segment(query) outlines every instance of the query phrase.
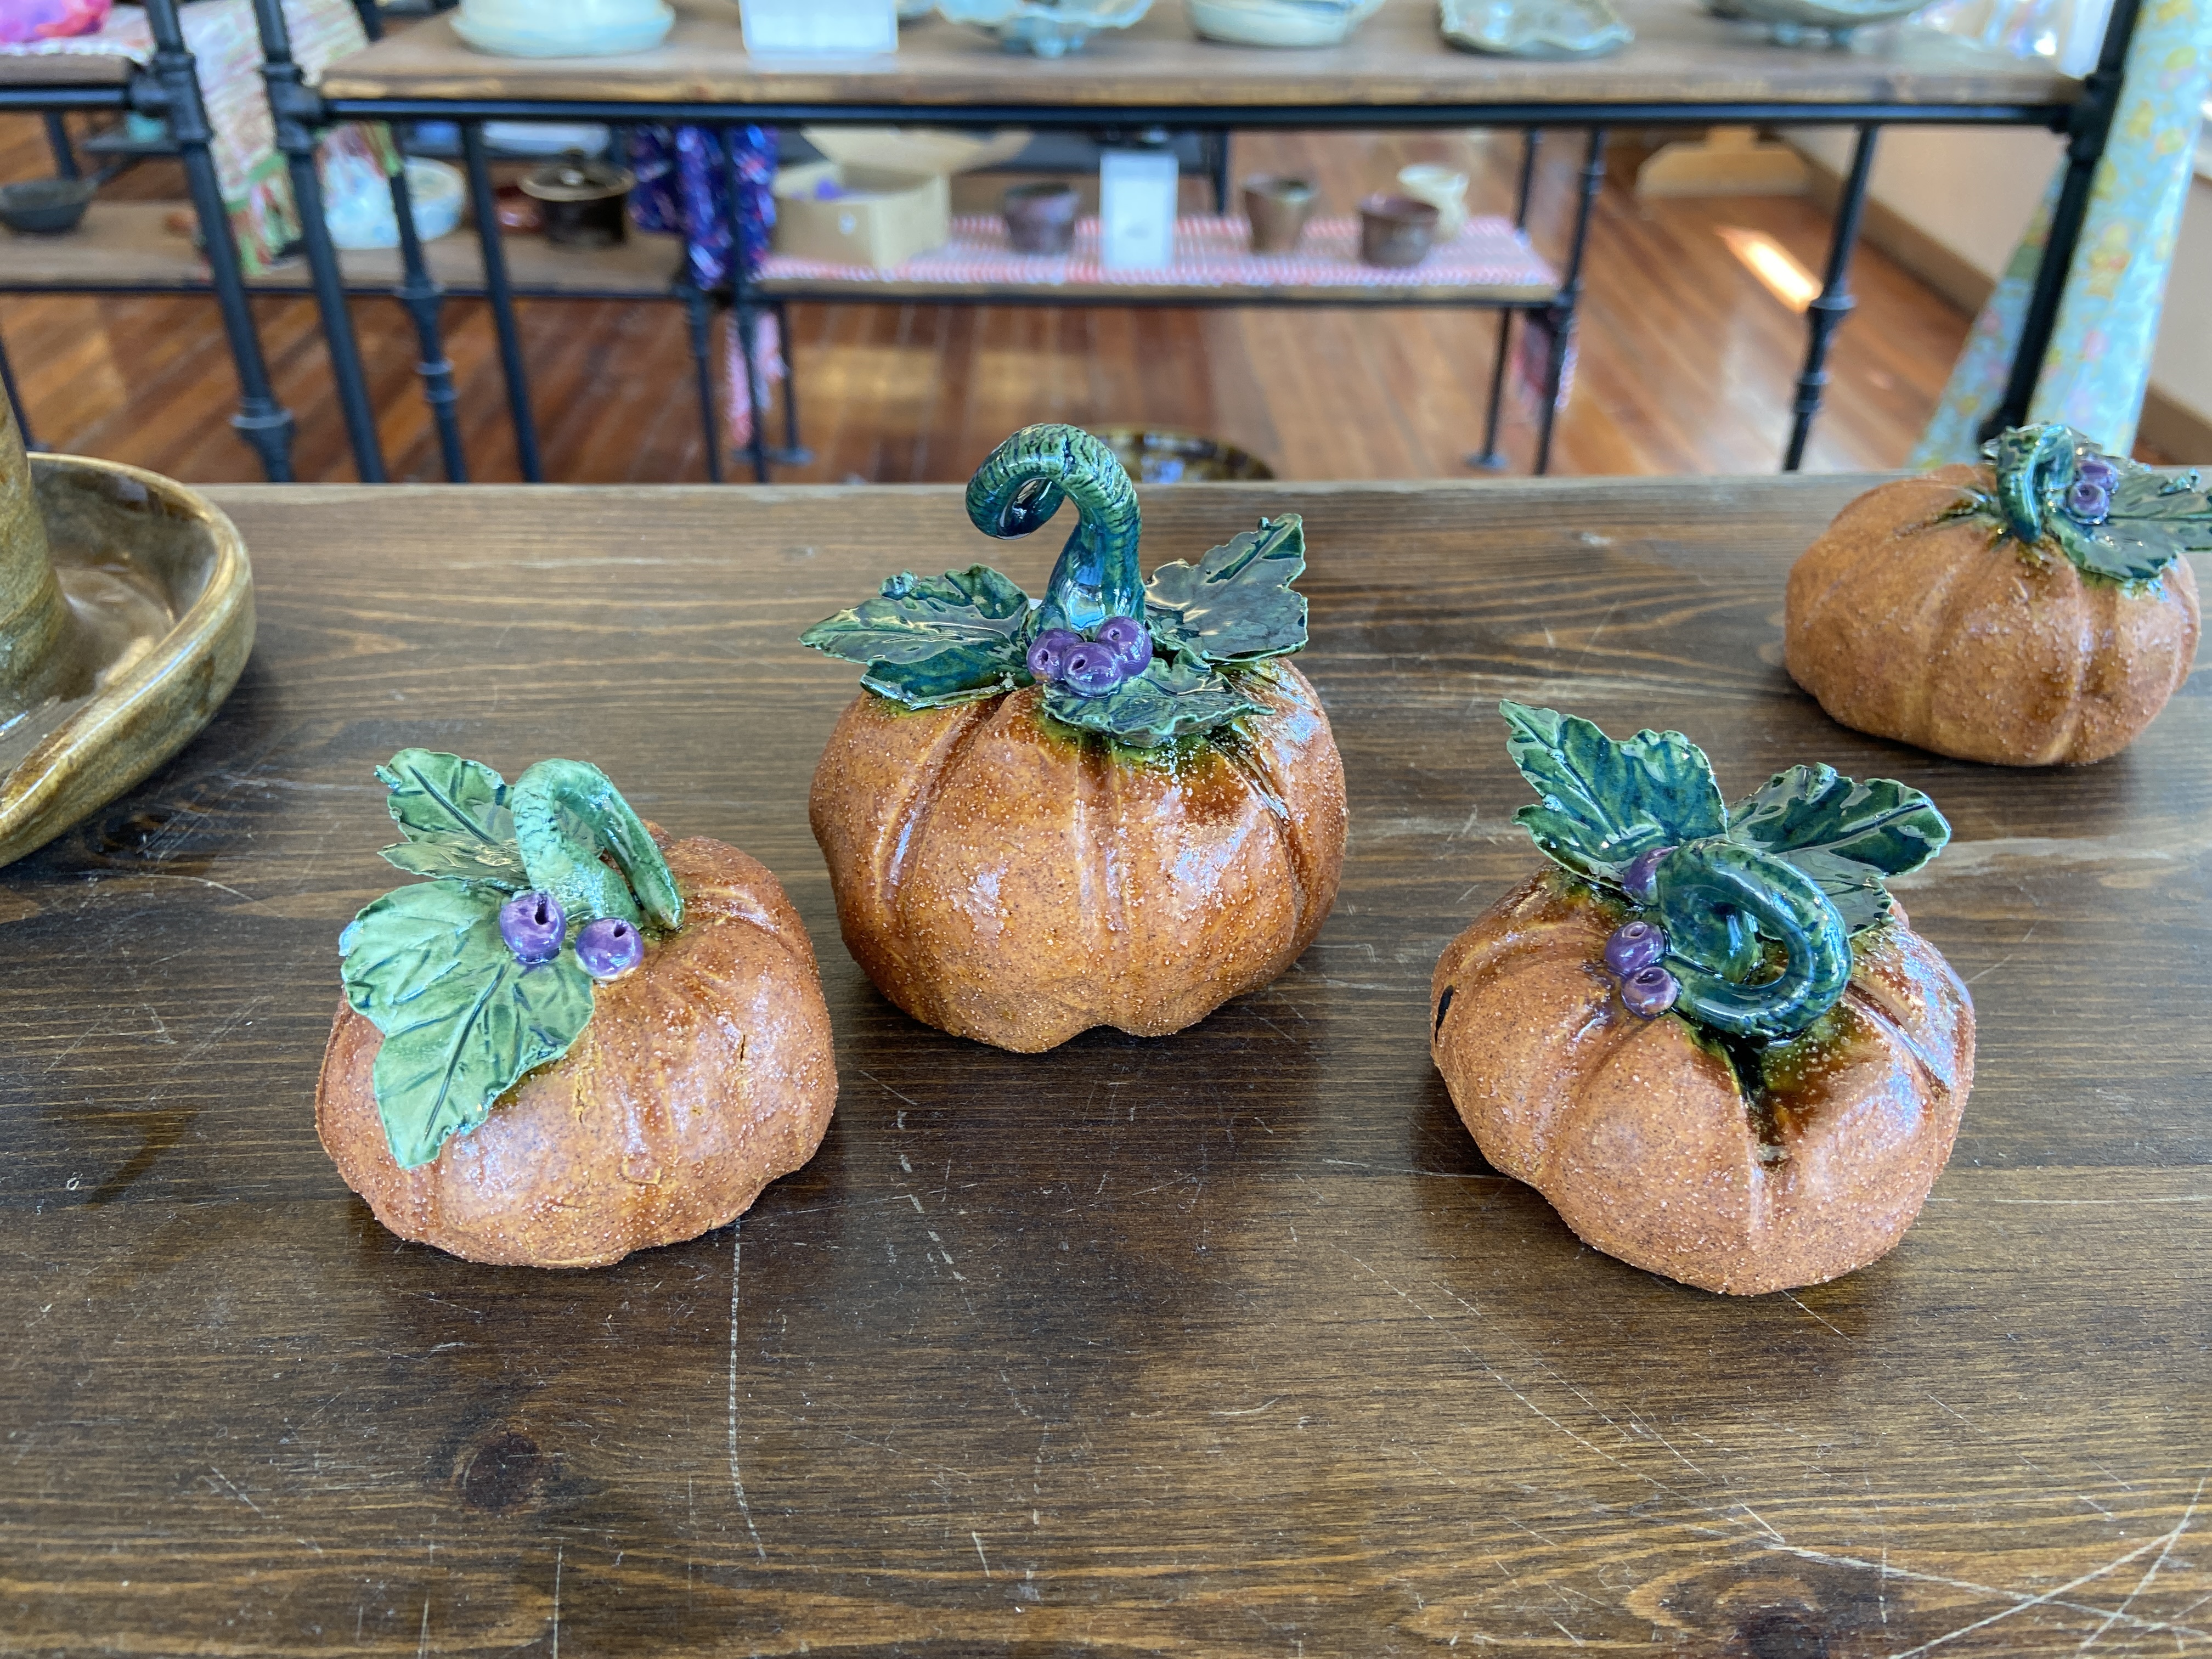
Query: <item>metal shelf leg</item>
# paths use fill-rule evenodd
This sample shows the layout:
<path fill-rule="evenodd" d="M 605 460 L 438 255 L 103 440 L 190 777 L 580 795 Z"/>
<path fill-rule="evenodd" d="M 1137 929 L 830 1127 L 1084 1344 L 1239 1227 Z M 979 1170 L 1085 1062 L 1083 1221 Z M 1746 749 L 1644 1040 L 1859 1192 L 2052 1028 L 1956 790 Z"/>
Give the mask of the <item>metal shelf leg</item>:
<path fill-rule="evenodd" d="M 1606 128 L 1590 128 L 1580 179 L 1580 191 L 1574 228 L 1559 298 L 1547 312 L 1551 334 L 1543 392 L 1534 467 L 1537 475 L 1547 473 L 1558 404 L 1582 285 L 1581 273 L 1593 211 L 1605 174 Z"/>
<path fill-rule="evenodd" d="M 687 280 L 678 283 L 676 290 L 685 308 L 705 447 L 708 482 L 720 484 L 724 480 L 720 423 L 714 397 L 711 343 L 711 302 L 696 284 Z"/>
<path fill-rule="evenodd" d="M 1849 269 L 1857 239 L 1878 129 L 1871 125 L 1860 127 L 1850 170 L 1838 210 L 1822 291 L 1808 307 L 1808 343 L 1804 367 L 1796 384 L 1793 426 L 1782 468 L 1785 472 L 1798 471 L 1829 378 L 1824 364 L 1834 332 L 1856 305 L 1848 283 Z"/>
<path fill-rule="evenodd" d="M 404 167 L 389 179 L 404 276 L 396 295 L 414 322 L 418 344 L 417 373 L 435 426 L 444 477 L 450 483 L 467 482 L 467 467 L 458 417 L 458 396 L 452 364 L 443 349 L 441 316 L 444 291 L 430 274 L 412 215 L 411 192 Z"/>
<path fill-rule="evenodd" d="M 193 57 L 184 43 L 178 15 L 178 0 L 145 0 L 155 46 L 150 101 L 166 116 L 183 161 L 240 390 L 240 410 L 231 424 L 258 454 L 264 474 L 272 482 L 293 482 L 294 417 L 275 398 L 244 284 L 239 257 L 210 148 L 212 134 L 197 82 Z"/>
<path fill-rule="evenodd" d="M 11 408 L 23 447 L 27 450 L 35 449 L 39 447 L 33 436 L 23 401 L 3 343 L 0 343 L 0 386 L 4 386 L 5 395 Z"/>
<path fill-rule="evenodd" d="M 506 264 L 488 155 L 479 120 L 463 120 L 460 128 L 472 210 L 477 219 L 488 298 L 492 307 L 520 471 L 527 482 L 544 482 L 543 469 L 514 302 L 514 295 Z"/>

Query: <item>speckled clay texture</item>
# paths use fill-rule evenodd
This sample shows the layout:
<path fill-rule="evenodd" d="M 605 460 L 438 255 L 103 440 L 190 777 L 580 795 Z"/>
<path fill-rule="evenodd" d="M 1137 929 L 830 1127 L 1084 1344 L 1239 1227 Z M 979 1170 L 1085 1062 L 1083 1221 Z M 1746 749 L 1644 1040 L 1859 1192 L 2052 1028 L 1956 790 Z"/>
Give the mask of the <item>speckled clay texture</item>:
<path fill-rule="evenodd" d="M 2093 763 L 2124 749 L 2155 716 L 2191 671 L 2200 629 L 2198 592 L 2186 556 L 2136 591 L 2087 577 L 2059 551 L 2033 559 L 1990 518 L 1974 514 L 1936 522 L 1975 489 L 1995 490 L 1989 470 L 1955 465 L 1922 477 L 1885 483 L 1855 500 L 1792 567 L 1785 605 L 1785 660 L 1790 675 L 1842 724 L 1959 758 L 2018 766 Z"/>
<path fill-rule="evenodd" d="M 844 939 L 852 954 L 890 1001 L 931 1025 L 1018 1052 L 1042 1052 L 1098 1024 L 1148 1036 L 1182 1030 L 1230 999 L 1275 980 L 1314 939 L 1334 902 L 1345 846 L 1346 811 L 1342 766 L 1315 692 L 1296 669 L 1277 660 L 1244 673 L 1243 689 L 1270 712 L 1239 723 L 1245 735 L 1222 745 L 1207 739 L 1171 757 L 1150 757 L 1042 720 L 1037 688 L 939 710 L 912 711 L 866 692 L 845 710 L 814 775 L 810 814 L 832 878 Z"/>
<path fill-rule="evenodd" d="M 1855 968 L 1841 1002 L 1798 1038 L 1751 1053 L 1761 1081 L 1747 1093 L 1723 1052 L 1671 1013 L 1646 1022 L 1626 1012 L 1600 959 L 1607 935 L 1629 915 L 1625 907 L 1565 872 L 1545 871 L 1508 895 L 1445 950 L 1431 983 L 1432 1054 L 1462 1119 L 1496 1168 L 1538 1188 L 1588 1244 L 1640 1267 L 1711 1291 L 1753 1295 L 1830 1279 L 1868 1264 L 1891 1249 L 1917 1213 L 1949 1154 L 1972 1077 L 1973 1013 L 1966 991 L 1939 953 L 1911 932 L 1903 915 L 1854 939 Z"/>
<path fill-rule="evenodd" d="M 392 1158 L 374 1097 L 371 1069 L 382 1039 L 374 1024 L 341 1002 L 316 1097 L 319 1133 L 346 1180 L 392 1231 L 477 1262 L 578 1268 L 612 1263 L 634 1250 L 687 1240 L 734 1219 L 769 1182 L 805 1164 L 827 1131 L 836 1090 L 829 1018 L 809 938 L 774 875 L 741 851 L 708 839 L 689 839 L 663 848 L 686 904 L 683 928 L 648 945 L 643 964 L 626 977 L 595 988 L 593 1016 L 565 1057 L 528 1075 L 499 1100 L 483 1126 L 448 1141 L 432 1164 L 404 1171 Z"/>

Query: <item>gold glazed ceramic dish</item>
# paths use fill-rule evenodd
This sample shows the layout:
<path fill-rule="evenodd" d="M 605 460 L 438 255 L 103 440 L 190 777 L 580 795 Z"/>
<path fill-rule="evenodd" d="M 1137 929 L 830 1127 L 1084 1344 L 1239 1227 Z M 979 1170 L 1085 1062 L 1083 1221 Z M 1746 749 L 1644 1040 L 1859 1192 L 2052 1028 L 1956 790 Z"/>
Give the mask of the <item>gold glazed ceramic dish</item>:
<path fill-rule="evenodd" d="M 44 665 L 34 668 L 35 699 L 0 732 L 0 863 L 18 860 L 145 778 L 204 726 L 238 680 L 253 641 L 254 607 L 247 550 L 231 520 L 196 492 L 149 471 L 88 458 L 39 455 L 29 461 L 32 491 L 68 611 L 60 640 Z M 21 515 L 16 515 L 0 556 L 21 568 Z M 11 416 L 6 441 L 15 443 Z"/>

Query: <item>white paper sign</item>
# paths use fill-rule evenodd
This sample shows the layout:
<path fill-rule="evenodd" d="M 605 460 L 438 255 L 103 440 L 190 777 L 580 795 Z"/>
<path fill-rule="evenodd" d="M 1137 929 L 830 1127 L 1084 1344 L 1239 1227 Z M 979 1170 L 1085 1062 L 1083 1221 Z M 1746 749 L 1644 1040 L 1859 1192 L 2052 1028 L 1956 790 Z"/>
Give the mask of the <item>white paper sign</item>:
<path fill-rule="evenodd" d="M 898 47 L 895 0 L 741 0 L 742 35 L 748 53 L 764 56 L 823 58 L 875 55 L 895 52 Z"/>
<path fill-rule="evenodd" d="M 1104 151 L 1100 163 L 1102 264 L 1108 270 L 1159 269 L 1172 264 L 1179 178 L 1178 161 L 1170 151 Z"/>

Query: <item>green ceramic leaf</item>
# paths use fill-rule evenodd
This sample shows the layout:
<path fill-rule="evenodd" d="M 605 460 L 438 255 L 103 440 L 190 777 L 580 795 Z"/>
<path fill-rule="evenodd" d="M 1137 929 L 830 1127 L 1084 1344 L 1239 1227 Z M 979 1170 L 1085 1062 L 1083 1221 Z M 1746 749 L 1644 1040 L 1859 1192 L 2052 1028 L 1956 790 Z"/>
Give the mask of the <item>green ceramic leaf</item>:
<path fill-rule="evenodd" d="M 910 707 L 933 707 L 1010 689 L 1027 678 L 1024 658 L 1031 602 L 1018 585 L 993 568 L 980 565 L 927 579 L 906 572 L 884 581 L 879 595 L 817 624 L 800 636 L 805 646 L 869 666 L 863 684 Z"/>
<path fill-rule="evenodd" d="M 1152 748 L 1212 730 L 1240 715 L 1263 713 L 1263 707 L 1241 696 L 1225 678 L 1188 656 L 1155 657 L 1143 674 L 1127 681 L 1103 697 L 1085 698 L 1055 684 L 1047 691 L 1043 708 L 1053 718 L 1081 729 L 1102 733 L 1135 748 Z"/>
<path fill-rule="evenodd" d="M 1188 651 L 1215 664 L 1246 661 L 1299 651 L 1307 642 L 1307 600 L 1289 585 L 1305 569 L 1302 519 L 1290 514 L 1262 521 L 1257 531 L 1243 532 L 1205 554 L 1195 565 L 1182 561 L 1160 565 L 1146 585 L 1146 622 L 1159 645 L 1169 651 Z"/>
<path fill-rule="evenodd" d="M 380 850 L 381 858 L 410 874 L 484 884 L 508 894 L 526 890 L 530 884 L 514 842 L 495 844 L 441 836 L 402 843 Z"/>
<path fill-rule="evenodd" d="M 2112 492 L 2110 514 L 2101 525 L 2084 525 L 2057 509 L 2045 514 L 2045 523 L 2066 553 L 2086 573 L 2128 584 L 2154 580 L 2184 551 L 2212 552 L 2212 498 L 2200 487 L 2197 474 L 2172 477 L 2114 457 L 2112 463 L 2122 475 Z"/>
<path fill-rule="evenodd" d="M 349 1004 L 385 1034 L 374 1070 L 374 1090 L 392 1155 L 403 1167 L 415 1168 L 434 1158 L 447 1139 L 481 1125 L 498 1097 L 529 1071 L 562 1056 L 587 1023 L 592 1010 L 592 982 L 567 949 L 551 963 L 526 968 L 517 962 L 499 936 L 499 892 L 446 880 L 396 889 L 364 908 L 340 939 L 343 983 Z"/>
<path fill-rule="evenodd" d="M 1881 920 L 1891 908 L 1883 879 L 1920 868 L 1947 845 L 1951 829 L 1929 799 L 1920 792 L 1890 780 L 1854 781 L 1822 764 L 1790 767 L 1730 809 L 1728 837 L 1784 860 L 1809 877 L 1835 907 L 1853 933 Z"/>
<path fill-rule="evenodd" d="M 514 832 L 507 803 L 507 787 L 499 773 L 481 763 L 447 753 L 412 748 L 401 750 L 375 773 L 389 791 L 386 806 L 409 841 L 451 841 L 466 844 L 493 845 L 514 841 Z"/>
<path fill-rule="evenodd" d="M 1608 882 L 1616 881 L 1620 866 L 1644 850 L 1723 835 L 1727 826 L 1723 801 L 1705 755 L 1681 733 L 1645 731 L 1617 744 L 1589 721 L 1506 701 L 1498 706 L 1509 726 L 1508 752 L 1541 800 L 1515 814 L 1546 854 L 1576 872 Z"/>

